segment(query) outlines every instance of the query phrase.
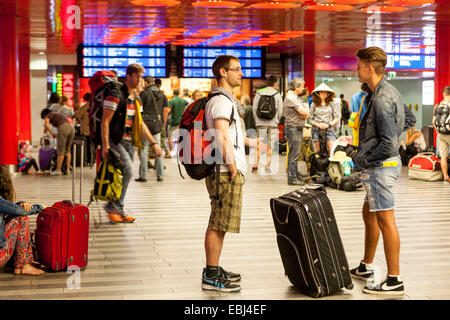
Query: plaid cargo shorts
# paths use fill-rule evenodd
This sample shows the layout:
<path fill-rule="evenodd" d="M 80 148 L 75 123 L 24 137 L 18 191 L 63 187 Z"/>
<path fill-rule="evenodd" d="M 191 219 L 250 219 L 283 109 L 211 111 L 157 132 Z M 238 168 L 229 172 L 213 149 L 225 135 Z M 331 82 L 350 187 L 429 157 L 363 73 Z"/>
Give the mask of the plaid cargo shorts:
<path fill-rule="evenodd" d="M 242 173 L 238 171 L 232 181 L 230 178 L 230 173 L 226 172 L 220 173 L 219 192 L 219 200 L 214 199 L 216 192 L 216 174 L 214 173 L 206 178 L 206 185 L 211 201 L 211 213 L 208 227 L 213 230 L 225 232 L 238 233 L 240 232 L 240 227 L 242 203 L 242 189 L 245 179 Z"/>

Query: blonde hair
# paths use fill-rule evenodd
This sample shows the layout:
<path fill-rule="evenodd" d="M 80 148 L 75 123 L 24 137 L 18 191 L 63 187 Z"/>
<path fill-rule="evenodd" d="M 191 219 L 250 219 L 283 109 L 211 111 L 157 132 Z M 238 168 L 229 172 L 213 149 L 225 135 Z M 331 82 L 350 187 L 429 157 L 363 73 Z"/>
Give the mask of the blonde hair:
<path fill-rule="evenodd" d="M 5 165 L 1 164 L 0 165 L 0 197 L 1 197 L 6 200 L 11 202 L 15 202 L 16 197 L 14 188 L 11 176 L 8 169 Z"/>
<path fill-rule="evenodd" d="M 245 105 L 249 105 L 251 104 L 251 100 L 249 96 L 247 95 L 243 95 L 241 99 Z"/>
<path fill-rule="evenodd" d="M 193 91 L 191 96 L 193 100 L 198 100 L 194 98 L 196 97 L 194 96 L 199 95 L 201 99 L 203 96 L 203 95 L 202 91 L 201 91 L 197 89 Z"/>

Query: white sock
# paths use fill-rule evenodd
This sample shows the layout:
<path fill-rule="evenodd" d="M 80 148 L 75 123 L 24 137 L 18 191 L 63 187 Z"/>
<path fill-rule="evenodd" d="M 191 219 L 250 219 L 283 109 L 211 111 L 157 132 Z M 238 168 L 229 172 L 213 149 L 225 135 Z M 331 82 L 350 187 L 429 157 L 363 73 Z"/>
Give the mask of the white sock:
<path fill-rule="evenodd" d="M 386 274 L 389 276 L 387 277 L 396 278 L 398 282 L 403 282 L 402 279 L 401 275 L 392 275 Z"/>

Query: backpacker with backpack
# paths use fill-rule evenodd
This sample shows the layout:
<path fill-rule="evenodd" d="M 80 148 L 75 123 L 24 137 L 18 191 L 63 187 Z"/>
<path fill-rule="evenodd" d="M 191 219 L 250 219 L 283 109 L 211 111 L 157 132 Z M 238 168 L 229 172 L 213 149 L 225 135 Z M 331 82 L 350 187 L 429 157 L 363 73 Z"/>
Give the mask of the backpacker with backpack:
<path fill-rule="evenodd" d="M 450 101 L 446 100 L 444 100 L 436 107 L 435 112 L 435 119 L 434 124 L 437 132 L 441 133 L 442 134 L 450 134 Z"/>
<path fill-rule="evenodd" d="M 103 113 L 103 109 L 104 99 L 109 90 L 116 88 L 120 90 L 122 83 L 116 81 L 115 76 L 112 72 L 108 71 L 97 71 L 92 77 L 89 81 L 89 86 L 92 93 L 92 97 L 90 102 L 89 119 L 90 135 L 91 139 L 95 145 L 102 145 L 101 136 L 101 122 Z"/>
<path fill-rule="evenodd" d="M 273 120 L 277 112 L 275 97 L 275 95 L 279 92 L 276 92 L 272 95 L 261 95 L 259 100 L 258 102 L 258 106 L 256 112 L 258 118 L 266 120 Z"/>

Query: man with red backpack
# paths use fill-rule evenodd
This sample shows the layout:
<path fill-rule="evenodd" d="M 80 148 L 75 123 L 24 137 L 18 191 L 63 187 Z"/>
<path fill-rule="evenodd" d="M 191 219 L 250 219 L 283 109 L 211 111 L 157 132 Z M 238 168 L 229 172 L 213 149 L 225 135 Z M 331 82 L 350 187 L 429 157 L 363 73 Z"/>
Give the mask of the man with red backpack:
<path fill-rule="evenodd" d="M 142 149 L 142 138 L 147 139 L 154 150 L 157 157 L 161 157 L 161 149 L 146 125 L 142 120 L 140 113 L 142 104 L 136 90 L 141 79 L 145 71 L 143 67 L 137 64 L 130 64 L 126 70 L 126 80 L 124 84 L 117 86 L 111 86 L 109 90 L 104 94 L 103 111 L 101 121 L 101 134 L 102 158 L 109 158 L 109 150 L 114 151 L 120 155 L 120 158 L 124 165 L 122 172 L 123 178 L 122 183 L 123 185 L 120 200 L 108 202 L 105 208 L 109 215 L 110 221 L 116 223 L 130 223 L 134 222 L 134 218 L 126 215 L 124 211 L 124 200 L 133 172 L 134 146 Z"/>
<path fill-rule="evenodd" d="M 206 266 L 202 272 L 202 289 L 224 292 L 240 292 L 240 285 L 235 283 L 241 279 L 241 275 L 226 271 L 218 264 L 226 232 L 239 233 L 242 207 L 242 188 L 245 181 L 244 177 L 247 167 L 245 156 L 244 136 L 239 117 L 238 108 L 239 102 L 232 96 L 233 89 L 240 85 L 243 74 L 238 57 L 224 55 L 217 58 L 211 67 L 219 87 L 214 87 L 211 93 L 213 95 L 206 105 L 205 115 L 209 136 L 215 141 L 216 155 L 216 164 L 220 164 L 220 175 L 214 173 L 206 178 L 206 185 L 211 201 L 211 213 L 205 237 Z"/>

